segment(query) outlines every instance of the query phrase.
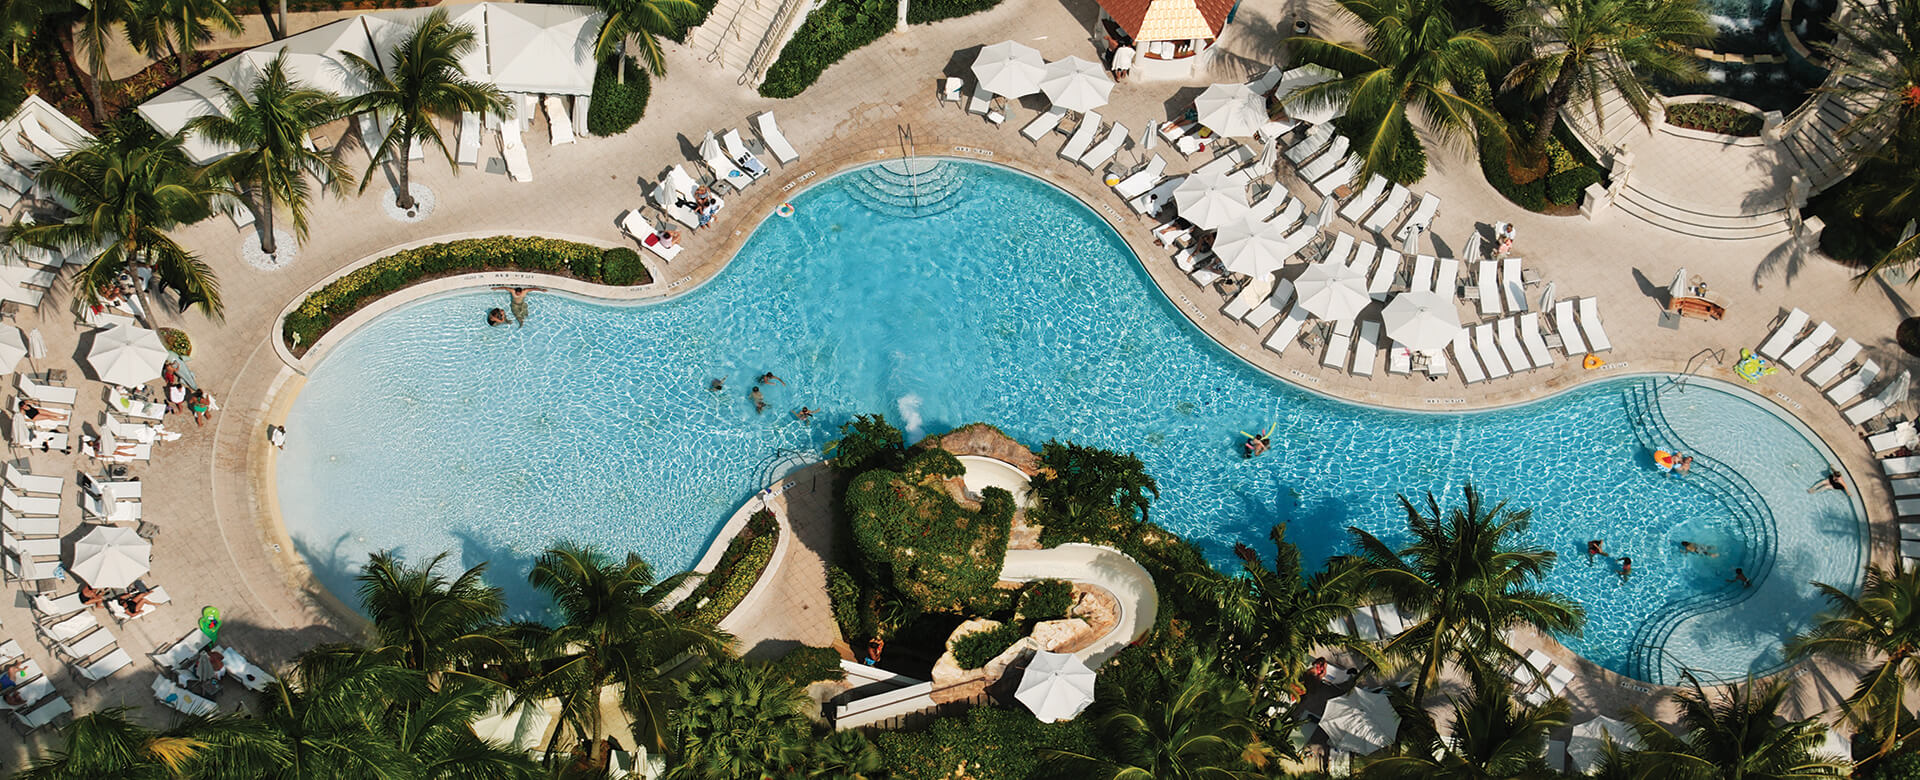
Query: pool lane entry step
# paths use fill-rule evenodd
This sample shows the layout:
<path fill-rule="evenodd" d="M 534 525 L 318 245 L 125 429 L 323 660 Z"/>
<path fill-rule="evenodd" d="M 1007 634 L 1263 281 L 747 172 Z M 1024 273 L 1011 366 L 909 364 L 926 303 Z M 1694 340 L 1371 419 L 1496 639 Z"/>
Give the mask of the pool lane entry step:
<path fill-rule="evenodd" d="M 965 176 L 956 165 L 942 159 L 913 157 L 883 162 L 860 169 L 851 177 L 854 185 L 849 190 L 855 199 L 872 210 L 889 216 L 915 218 L 929 216 L 950 210 L 961 202 Z"/>

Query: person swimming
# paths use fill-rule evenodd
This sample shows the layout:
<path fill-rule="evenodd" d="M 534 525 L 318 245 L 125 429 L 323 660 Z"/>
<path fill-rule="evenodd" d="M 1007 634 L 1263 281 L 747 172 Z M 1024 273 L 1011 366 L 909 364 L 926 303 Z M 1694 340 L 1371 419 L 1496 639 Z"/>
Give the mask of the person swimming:
<path fill-rule="evenodd" d="M 724 388 L 724 378 L 715 378 L 710 381 L 709 388 L 710 392 L 721 392 Z"/>
<path fill-rule="evenodd" d="M 1832 489 L 1846 494 L 1847 490 L 1845 479 L 1839 471 L 1831 471 L 1818 482 L 1808 489 L 1809 494 Z"/>
<path fill-rule="evenodd" d="M 1594 539 L 1587 542 L 1586 553 L 1590 564 L 1596 556 L 1604 556 L 1603 544 L 1602 540 Z"/>
<path fill-rule="evenodd" d="M 761 389 L 757 386 L 750 391 L 750 398 L 755 407 L 756 413 L 763 413 L 767 405 L 764 399 Z"/>
<path fill-rule="evenodd" d="M 1713 548 L 1704 546 L 1698 545 L 1690 541 L 1682 541 L 1680 544 L 1684 554 L 1696 554 L 1708 557 L 1718 557 L 1718 552 L 1713 552 Z"/>
<path fill-rule="evenodd" d="M 1630 557 L 1620 557 L 1620 565 L 1619 576 L 1623 582 L 1627 581 L 1631 575 L 1632 571 L 1632 561 Z"/>
<path fill-rule="evenodd" d="M 1730 583 L 1738 583 L 1744 588 L 1750 588 L 1752 584 L 1748 577 L 1744 573 L 1743 569 L 1736 567 L 1734 570 L 1734 575 L 1731 579 L 1727 580 Z"/>
<path fill-rule="evenodd" d="M 762 374 L 758 379 L 758 384 L 763 385 L 768 385 L 776 382 L 785 387 L 785 381 L 770 371 Z"/>
<path fill-rule="evenodd" d="M 488 311 L 486 317 L 486 321 L 489 326 L 497 326 L 506 324 L 508 320 L 506 310 L 496 307 Z"/>
<path fill-rule="evenodd" d="M 1250 458 L 1265 454 L 1270 449 L 1270 443 L 1265 433 L 1255 436 L 1249 437 L 1244 446 L 1244 456 Z"/>
<path fill-rule="evenodd" d="M 1690 455 L 1680 456 L 1676 469 L 1677 473 L 1684 476 L 1689 473 L 1694 458 Z"/>
<path fill-rule="evenodd" d="M 802 422 L 810 422 L 815 413 L 814 410 L 804 406 L 794 412 L 795 417 Z"/>
<path fill-rule="evenodd" d="M 526 297 L 529 292 L 545 292 L 544 288 L 496 286 L 492 289 L 510 292 L 511 298 L 510 307 L 516 323 L 516 327 L 523 327 L 530 313 Z"/>

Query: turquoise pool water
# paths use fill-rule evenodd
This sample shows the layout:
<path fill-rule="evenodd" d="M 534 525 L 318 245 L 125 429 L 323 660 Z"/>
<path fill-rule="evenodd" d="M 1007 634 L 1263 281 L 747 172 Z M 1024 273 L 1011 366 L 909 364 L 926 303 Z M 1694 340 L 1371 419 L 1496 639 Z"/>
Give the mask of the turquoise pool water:
<path fill-rule="evenodd" d="M 1668 655 L 1710 674 L 1736 676 L 1775 665 L 1779 642 L 1820 606 L 1809 580 L 1856 587 L 1863 525 L 1845 496 L 1804 492 L 1827 465 L 1822 449 L 1780 418 L 1735 393 L 1641 376 L 1592 384 L 1535 404 L 1478 413 L 1409 413 L 1345 404 L 1285 384 L 1240 362 L 1183 320 L 1147 278 L 1121 239 L 1083 205 L 1045 183 L 991 166 L 954 163 L 923 191 L 922 216 L 908 216 L 875 172 L 837 176 L 794 197 L 796 217 L 766 220 L 727 269 L 706 285 L 671 301 L 627 308 L 538 295 L 527 327 L 487 328 L 481 318 L 505 296 L 475 291 L 406 304 L 347 337 L 318 366 L 291 411 L 277 482 L 288 531 L 326 585 L 345 596 L 367 552 L 394 547 L 416 557 L 452 549 L 466 566 L 487 560 L 519 611 L 541 608 L 520 577 L 543 545 L 558 536 L 641 553 L 663 573 L 692 565 L 722 520 L 796 452 L 815 452 L 851 414 L 881 410 L 913 435 L 983 419 L 1034 446 L 1054 437 L 1138 452 L 1163 488 L 1152 515 L 1224 563 L 1237 540 L 1263 546 L 1268 527 L 1282 521 L 1312 559 L 1342 551 L 1348 524 L 1404 540 L 1395 494 L 1434 491 L 1450 502 L 1466 480 L 1535 514 L 1531 540 L 1563 554 L 1548 583 L 1587 606 L 1589 630 L 1566 643 L 1599 664 L 1651 680 L 1672 674 Z M 1682 447 L 1714 465 L 1685 480 L 1653 470 L 1646 443 Z M 1251 461 L 1238 457 L 1238 432 L 1276 424 L 1276 452 Z M 1634 577 L 1622 583 L 1611 560 L 1585 561 L 1586 539 L 1634 559 Z M 786 381 L 767 388 L 768 412 L 756 415 L 746 392 L 765 370 Z M 1680 540 L 1715 545 L 1720 558 L 1681 555 Z M 1749 592 L 1724 582 L 1740 564 L 1757 583 Z M 810 425 L 789 414 L 802 404 L 822 411 Z"/>

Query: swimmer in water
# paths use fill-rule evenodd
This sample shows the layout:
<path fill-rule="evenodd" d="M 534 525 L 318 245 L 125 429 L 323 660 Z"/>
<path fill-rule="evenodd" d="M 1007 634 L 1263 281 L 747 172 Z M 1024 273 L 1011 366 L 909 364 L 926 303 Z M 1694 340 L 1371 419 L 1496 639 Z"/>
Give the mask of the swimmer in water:
<path fill-rule="evenodd" d="M 1729 583 L 1738 583 L 1744 588 L 1749 588 L 1753 585 L 1747 576 L 1741 568 L 1734 568 L 1734 577 L 1728 580 Z"/>
<path fill-rule="evenodd" d="M 1688 455 L 1682 457 L 1679 461 L 1676 471 L 1683 476 L 1688 474 L 1693 460 L 1692 456 Z"/>
<path fill-rule="evenodd" d="M 511 295 L 510 307 L 516 322 L 516 327 L 523 327 L 529 315 L 529 309 L 526 297 L 529 292 L 545 292 L 544 288 L 496 286 L 494 290 L 508 291 Z"/>
<path fill-rule="evenodd" d="M 758 378 L 758 384 L 767 385 L 777 382 L 784 387 L 786 382 L 771 372 L 766 372 Z"/>
<path fill-rule="evenodd" d="M 1681 541 L 1681 547 L 1684 554 L 1696 554 L 1708 557 L 1718 557 L 1718 553 L 1712 551 L 1714 548 L 1698 545 L 1690 541 Z"/>
<path fill-rule="evenodd" d="M 810 422 L 815 412 L 809 408 L 804 406 L 794 412 L 795 417 L 802 422 Z"/>
<path fill-rule="evenodd" d="M 721 392 L 724 388 L 724 378 L 715 378 L 710 381 L 709 388 L 710 392 Z"/>
<path fill-rule="evenodd" d="M 1622 557 L 1620 560 L 1620 568 L 1619 575 L 1623 583 L 1628 580 L 1632 572 L 1632 561 L 1630 557 Z"/>
<path fill-rule="evenodd" d="M 750 392 L 750 397 L 755 407 L 757 413 L 763 413 L 766 406 L 762 392 L 757 385 Z"/>
<path fill-rule="evenodd" d="M 1808 489 L 1808 493 L 1815 493 L 1831 489 L 1838 490 L 1843 493 L 1847 492 L 1846 482 L 1839 471 L 1831 471 L 1817 483 Z"/>
<path fill-rule="evenodd" d="M 1586 552 L 1589 563 L 1592 563 L 1595 556 L 1604 556 L 1603 545 L 1602 540 L 1591 540 L 1587 543 Z"/>
<path fill-rule="evenodd" d="M 505 324 L 508 318 L 505 310 L 497 307 L 489 310 L 486 316 L 486 321 L 489 326 L 497 326 Z"/>

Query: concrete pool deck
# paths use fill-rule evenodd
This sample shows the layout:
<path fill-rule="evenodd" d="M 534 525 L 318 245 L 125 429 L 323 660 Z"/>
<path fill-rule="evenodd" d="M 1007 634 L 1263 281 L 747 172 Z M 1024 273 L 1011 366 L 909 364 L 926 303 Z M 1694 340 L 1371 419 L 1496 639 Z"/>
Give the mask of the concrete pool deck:
<path fill-rule="evenodd" d="M 225 323 L 163 311 L 154 324 L 182 328 L 195 338 L 193 370 L 224 407 L 209 424 L 157 449 L 155 461 L 132 469 L 147 482 L 146 513 L 165 529 L 155 543 L 153 581 L 167 587 L 175 602 L 140 620 L 112 628 L 136 663 L 110 680 L 86 688 L 32 636 L 33 617 L 18 594 L 0 608 L 5 637 L 17 638 L 80 713 L 123 704 L 162 724 L 168 716 L 147 690 L 156 668 L 142 656 L 188 631 L 200 605 L 220 605 L 229 621 L 223 639 L 265 667 L 283 663 L 313 643 L 347 638 L 358 630 L 303 573 L 303 566 L 355 568 L 324 547 L 297 550 L 272 522 L 273 451 L 263 426 L 281 418 L 301 379 L 276 356 L 274 319 L 292 300 L 348 263 L 406 244 L 469 233 L 565 234 L 631 246 L 614 223 L 620 212 L 645 203 L 645 189 L 671 163 L 687 164 L 705 130 L 747 126 L 749 114 L 772 108 L 803 159 L 728 201 L 713 230 L 686 234 L 686 251 L 670 266 L 641 253 L 659 282 L 679 289 L 713 277 L 794 182 L 795 189 L 846 167 L 901 156 L 903 127 L 912 129 L 915 153 L 989 160 L 1042 176 L 1088 203 L 1124 235 L 1161 289 L 1202 331 L 1280 379 L 1351 400 L 1412 408 L 1476 408 L 1524 401 L 1574 385 L 1588 375 L 1569 361 L 1530 376 L 1473 386 L 1384 375 L 1367 380 L 1319 369 L 1318 356 L 1297 348 L 1281 359 L 1261 348 L 1253 330 L 1221 321 L 1219 294 L 1195 288 L 1147 238 L 1147 229 L 1089 172 L 1056 157 L 1061 135 L 1031 145 L 1018 132 L 1036 110 L 1018 107 L 1000 128 L 935 99 L 935 77 L 964 73 L 975 46 L 1004 39 L 1011 28 L 1048 58 L 1092 54 L 1084 32 L 1095 8 L 1090 0 L 1009 0 L 995 11 L 893 34 L 851 55 L 796 101 L 763 100 L 685 47 L 667 44 L 669 76 L 655 82 L 649 115 L 627 134 L 554 148 L 535 130 L 528 143 L 535 181 L 517 184 L 483 167 L 454 176 L 437 160 L 413 165 L 413 179 L 438 193 L 436 212 L 419 226 L 388 221 L 378 199 L 391 196 L 383 176 L 362 197 L 315 202 L 311 238 L 292 267 L 262 272 L 240 261 L 240 233 L 221 218 L 176 233 L 220 274 L 228 302 Z M 1702 350 L 1726 350 L 1726 362 L 1703 370 L 1724 377 L 1738 349 L 1758 344 L 1785 301 L 1835 325 L 1885 366 L 1916 367 L 1892 342 L 1893 324 L 1916 310 L 1914 293 L 1871 284 L 1857 291 L 1846 268 L 1772 240 L 1729 242 L 1687 238 L 1616 213 L 1598 222 L 1522 213 L 1487 186 L 1466 150 L 1434 148 L 1431 175 L 1418 186 L 1444 199 L 1433 235 L 1455 248 L 1475 226 L 1507 219 L 1520 229 L 1516 252 L 1567 295 L 1596 295 L 1615 347 L 1610 359 L 1635 371 L 1684 371 Z M 1872 457 L 1838 412 L 1798 377 L 1776 374 L 1758 385 L 1759 394 L 1787 408 L 1829 442 L 1862 492 L 1874 524 L 1873 560 L 1892 562 L 1891 503 Z M 73 326 L 62 302 L 19 316 L 21 327 L 42 329 L 53 358 L 33 362 L 33 369 L 66 368 L 83 392 L 76 418 L 95 421 L 105 402 L 80 366 L 88 338 Z M 1660 328 L 1658 293 L 1682 265 L 1706 279 L 1729 303 L 1724 322 L 1684 321 L 1678 331 Z M 1136 129 L 1185 107 L 1200 85 L 1125 82 L 1101 114 Z M 1622 707 L 1655 703 L 1659 694 L 1579 661 L 1580 677 L 1568 690 L 1577 710 L 1616 714 Z M 1851 689 L 1851 672 L 1823 663 L 1795 668 L 1796 705 L 1810 711 Z M 1260 40 L 1235 40 L 1240 25 L 1272 28 L 1299 8 L 1273 0 L 1249 0 L 1223 48 L 1273 61 Z M 80 457 L 32 454 L 36 472 L 92 470 Z M 0 769 L 14 770 L 49 731 L 0 749 Z M 809 605 L 825 579 L 808 577 L 771 590 Z M 246 699 L 231 687 L 218 701 L 229 710 Z M 1245 78 L 1225 56 L 1219 80 Z M 1170 168 L 1181 172 L 1203 160 L 1172 157 Z M 831 623 L 830 614 L 809 609 L 799 619 Z M 78 508 L 69 507 L 62 528 L 78 529 Z M 741 607 L 780 613 L 781 601 Z"/>

